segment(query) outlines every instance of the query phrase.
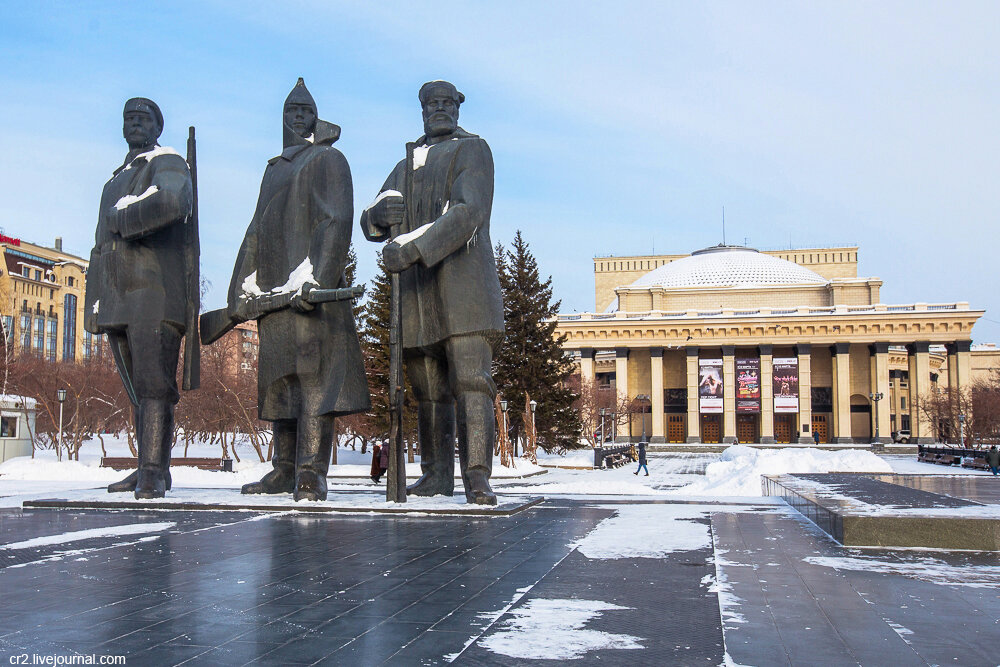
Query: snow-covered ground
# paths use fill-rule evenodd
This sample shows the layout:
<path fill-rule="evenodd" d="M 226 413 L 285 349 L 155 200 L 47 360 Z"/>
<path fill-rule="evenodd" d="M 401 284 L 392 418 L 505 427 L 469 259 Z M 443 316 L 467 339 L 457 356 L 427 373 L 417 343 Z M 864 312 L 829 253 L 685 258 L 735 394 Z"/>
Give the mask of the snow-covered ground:
<path fill-rule="evenodd" d="M 539 466 L 519 458 L 513 467 L 503 467 L 496 458 L 492 478 L 498 493 L 540 495 L 727 498 L 761 496 L 761 475 L 768 474 L 845 471 L 920 474 L 949 474 L 988 475 L 988 472 L 916 462 L 915 455 L 875 455 L 864 449 L 830 451 L 807 448 L 759 449 L 734 445 L 721 454 L 701 453 L 649 454 L 649 476 L 631 464 L 616 469 L 592 470 L 593 453 L 589 448 L 560 455 L 539 452 Z M 37 452 L 35 458 L 23 457 L 0 463 L 0 506 L 17 506 L 22 500 L 70 490 L 100 488 L 123 477 L 127 473 L 100 467 L 101 447 L 97 439 L 86 442 L 77 461 L 57 461 L 53 451 Z M 173 489 L 234 489 L 258 479 L 270 469 L 270 462 L 261 462 L 250 447 L 242 443 L 238 451 L 241 457 L 231 473 L 172 466 Z M 342 445 L 337 452 L 337 464 L 329 468 L 331 490 L 346 491 L 376 488 L 369 478 L 371 455 Z M 192 457 L 220 457 L 220 446 L 195 443 L 186 454 Z M 105 448 L 108 456 L 130 456 L 125 440 L 105 437 Z M 416 462 L 407 464 L 407 477 L 416 478 L 420 473 L 418 456 Z M 174 457 L 184 456 L 183 448 L 176 447 Z"/>

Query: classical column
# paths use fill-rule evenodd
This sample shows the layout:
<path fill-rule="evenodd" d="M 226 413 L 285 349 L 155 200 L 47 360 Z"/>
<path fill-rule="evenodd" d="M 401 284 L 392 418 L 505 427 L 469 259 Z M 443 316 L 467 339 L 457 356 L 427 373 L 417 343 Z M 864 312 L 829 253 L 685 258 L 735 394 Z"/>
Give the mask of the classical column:
<path fill-rule="evenodd" d="M 918 341 L 907 346 L 908 356 L 908 365 L 909 409 L 911 429 L 910 443 L 927 444 L 934 442 L 932 424 L 922 412 L 920 408 L 921 402 L 921 397 L 931 391 L 929 357 L 929 349 L 930 343 L 926 341 Z"/>
<path fill-rule="evenodd" d="M 773 345 L 759 345 L 760 367 L 761 411 L 760 416 L 760 443 L 765 444 L 774 443 L 773 384 L 772 380 L 773 368 Z"/>
<path fill-rule="evenodd" d="M 831 352 L 833 371 L 833 402 L 834 436 L 833 443 L 852 443 L 850 401 L 850 368 L 849 343 L 836 343 L 830 347 Z"/>
<path fill-rule="evenodd" d="M 888 343 L 875 343 L 869 346 L 871 364 L 870 362 L 871 393 L 882 393 L 882 398 L 879 402 L 872 401 L 873 421 L 872 435 L 874 440 L 876 431 L 878 434 L 878 442 L 887 443 L 892 442 L 890 417 L 892 402 L 889 388 Z"/>
<path fill-rule="evenodd" d="M 948 360 L 948 375 L 949 387 L 961 392 L 969 388 L 971 368 L 971 340 L 962 340 L 947 344 Z"/>
<path fill-rule="evenodd" d="M 699 348 L 692 346 L 686 348 L 686 360 L 687 424 L 687 443 L 696 443 L 701 441 L 700 425 L 699 396 L 698 392 L 699 382 Z"/>
<path fill-rule="evenodd" d="M 723 421 L 723 434 L 722 443 L 733 443 L 736 438 L 736 394 L 735 371 L 735 346 L 722 346 L 723 364 L 723 383 L 724 389 L 723 404 L 724 408 Z"/>
<path fill-rule="evenodd" d="M 811 344 L 800 344 L 795 347 L 798 360 L 799 384 L 799 432 L 798 443 L 803 444 L 813 444 L 812 430 L 811 387 Z M 805 425 L 809 425 L 809 431 L 804 431 Z"/>
<path fill-rule="evenodd" d="M 657 443 L 666 442 L 664 405 L 663 360 L 663 347 L 659 347 L 650 349 L 651 394 L 650 392 L 652 416 L 651 417 L 652 431 L 650 442 Z"/>
<path fill-rule="evenodd" d="M 581 356 L 581 360 L 580 364 L 581 372 L 581 389 L 588 387 L 594 381 L 595 375 L 594 365 L 595 363 L 595 348 L 583 348 L 580 350 Z"/>
<path fill-rule="evenodd" d="M 615 370 L 616 376 L 616 404 L 618 404 L 622 396 L 630 401 L 628 375 L 628 360 L 629 352 L 628 348 L 616 348 Z M 619 425 L 619 430 L 617 440 L 624 442 L 629 441 L 631 422 L 631 414 L 627 423 Z"/>

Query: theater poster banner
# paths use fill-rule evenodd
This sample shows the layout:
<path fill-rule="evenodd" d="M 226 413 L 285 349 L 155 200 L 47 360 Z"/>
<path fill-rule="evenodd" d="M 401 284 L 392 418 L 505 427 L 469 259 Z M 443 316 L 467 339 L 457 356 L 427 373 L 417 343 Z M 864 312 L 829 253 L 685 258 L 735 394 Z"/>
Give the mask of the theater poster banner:
<path fill-rule="evenodd" d="M 760 362 L 759 358 L 735 359 L 736 383 L 736 412 L 741 413 L 759 413 L 761 408 Z"/>
<path fill-rule="evenodd" d="M 722 359 L 701 359 L 699 363 L 699 400 L 701 413 L 723 413 L 723 386 Z"/>
<path fill-rule="evenodd" d="M 799 408 L 798 402 L 799 386 L 798 360 L 795 356 L 790 358 L 773 358 L 773 396 L 775 413 L 797 413 Z"/>

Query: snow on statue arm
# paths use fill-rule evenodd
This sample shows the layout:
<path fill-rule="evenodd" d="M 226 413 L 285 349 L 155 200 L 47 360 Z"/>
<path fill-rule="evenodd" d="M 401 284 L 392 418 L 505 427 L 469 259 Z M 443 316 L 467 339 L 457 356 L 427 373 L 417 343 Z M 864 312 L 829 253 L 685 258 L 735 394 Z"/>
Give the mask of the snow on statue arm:
<path fill-rule="evenodd" d="M 344 156 L 336 148 L 328 148 L 318 160 L 315 186 L 311 188 L 311 214 L 317 222 L 313 232 L 309 253 L 314 269 L 313 275 L 320 287 L 327 288 L 343 287 L 344 274 L 351 241 L 353 214 L 353 190 L 350 168 Z"/>
<path fill-rule="evenodd" d="M 362 230 L 367 240 L 372 241 L 382 241 L 387 240 L 390 232 L 390 222 L 387 215 L 392 202 L 388 201 L 392 197 L 402 197 L 402 192 L 404 188 L 405 160 L 398 163 L 383 185 L 378 196 L 362 213 L 360 222 Z"/>
<path fill-rule="evenodd" d="M 130 240 L 147 236 L 168 226 L 186 220 L 192 210 L 192 181 L 186 162 L 182 157 L 174 153 L 167 153 L 154 156 L 145 168 L 153 172 L 148 186 L 140 193 L 130 194 L 122 198 L 105 213 L 111 217 L 111 227 L 124 238 Z"/>
<path fill-rule="evenodd" d="M 417 248 L 422 263 L 429 267 L 434 266 L 452 254 L 465 249 L 474 239 L 480 228 L 488 224 L 492 207 L 494 174 L 492 155 L 486 141 L 477 138 L 464 141 L 454 165 L 454 180 L 451 187 L 446 211 L 439 217 L 421 234 L 409 242 Z"/>

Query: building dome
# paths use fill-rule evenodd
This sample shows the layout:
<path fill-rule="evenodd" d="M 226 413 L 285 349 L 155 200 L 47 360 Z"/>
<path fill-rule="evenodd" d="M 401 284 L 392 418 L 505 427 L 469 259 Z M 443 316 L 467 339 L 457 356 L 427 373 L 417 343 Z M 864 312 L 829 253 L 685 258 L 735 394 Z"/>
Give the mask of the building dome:
<path fill-rule="evenodd" d="M 669 288 L 728 287 L 749 287 L 775 285 L 827 284 L 827 280 L 818 274 L 798 264 L 759 252 L 755 249 L 741 246 L 728 246 L 720 245 L 697 251 L 688 256 L 666 264 L 644 275 L 633 283 L 631 287 L 648 287 L 659 286 Z"/>

